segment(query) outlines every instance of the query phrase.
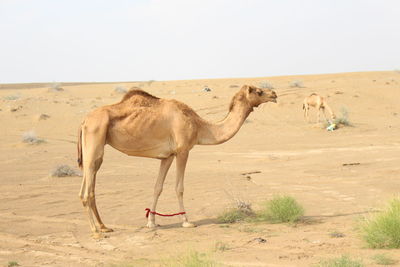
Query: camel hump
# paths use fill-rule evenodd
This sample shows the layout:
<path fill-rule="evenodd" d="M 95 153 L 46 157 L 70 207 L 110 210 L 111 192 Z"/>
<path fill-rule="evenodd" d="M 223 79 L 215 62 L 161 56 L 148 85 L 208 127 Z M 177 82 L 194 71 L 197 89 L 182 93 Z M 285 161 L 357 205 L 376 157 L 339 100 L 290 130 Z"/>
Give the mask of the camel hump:
<path fill-rule="evenodd" d="M 121 101 L 122 102 L 124 102 L 128 100 L 133 97 L 137 96 L 141 96 L 146 98 L 155 100 L 159 99 L 159 98 L 150 94 L 145 91 L 144 91 L 137 87 L 133 87 L 124 95 Z"/>

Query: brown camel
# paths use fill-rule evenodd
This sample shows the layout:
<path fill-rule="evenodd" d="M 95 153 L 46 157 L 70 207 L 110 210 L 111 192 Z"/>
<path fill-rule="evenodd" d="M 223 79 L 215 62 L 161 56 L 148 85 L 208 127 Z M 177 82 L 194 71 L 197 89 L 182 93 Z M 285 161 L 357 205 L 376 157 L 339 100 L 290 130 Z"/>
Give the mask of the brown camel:
<path fill-rule="evenodd" d="M 203 119 L 192 109 L 183 103 L 172 99 L 161 99 L 141 90 L 135 89 L 128 92 L 119 103 L 98 108 L 87 115 L 80 127 L 78 143 L 78 164 L 83 170 L 83 180 L 79 195 L 88 213 L 90 226 L 94 234 L 112 231 L 103 224 L 97 209 L 95 199 L 95 190 L 96 174 L 102 163 L 105 145 L 108 144 L 114 148 L 130 156 L 148 157 L 161 160 L 159 172 L 154 191 L 154 198 L 150 209 L 155 212 L 158 199 L 162 191 L 165 178 L 173 160 L 176 156 L 176 191 L 179 204 L 179 211 L 184 212 L 183 196 L 184 188 L 184 174 L 189 152 L 195 145 L 216 145 L 227 141 L 235 135 L 253 109 L 263 103 L 271 101 L 276 103 L 276 93 L 269 89 L 263 89 L 245 85 L 236 93 L 231 102 L 228 114 L 225 119 L 217 123 L 212 123 Z M 156 226 L 154 214 L 150 213 L 148 220 L 147 227 L 152 228 Z M 182 213 L 183 227 L 195 227 L 188 220 L 187 215 Z M 98 228 L 95 223 L 94 216 L 100 226 Z"/>
<path fill-rule="evenodd" d="M 329 105 L 327 103 L 326 99 L 315 93 L 312 93 L 311 95 L 305 98 L 303 103 L 304 117 L 305 118 L 307 122 L 309 122 L 309 118 L 308 114 L 310 106 L 313 107 L 317 108 L 317 124 L 320 120 L 320 112 L 322 109 L 325 119 L 329 120 L 326 118 L 325 109 L 329 112 L 331 119 L 333 121 L 336 117 Z"/>

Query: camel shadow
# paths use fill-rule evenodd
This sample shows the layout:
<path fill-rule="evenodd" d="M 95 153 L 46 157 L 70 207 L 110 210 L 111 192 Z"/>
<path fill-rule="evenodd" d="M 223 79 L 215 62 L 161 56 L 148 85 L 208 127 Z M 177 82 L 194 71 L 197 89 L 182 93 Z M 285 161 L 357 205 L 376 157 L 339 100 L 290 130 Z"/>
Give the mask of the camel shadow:
<path fill-rule="evenodd" d="M 324 222 L 324 219 L 340 217 L 352 216 L 357 215 L 361 215 L 368 214 L 372 213 L 379 212 L 379 210 L 369 210 L 367 211 L 360 211 L 348 213 L 339 213 L 331 215 L 319 215 L 303 216 L 300 221 L 300 223 L 305 224 L 319 224 Z"/>
<path fill-rule="evenodd" d="M 193 223 L 198 227 L 207 225 L 218 224 L 218 223 L 217 219 L 213 218 L 206 218 L 208 219 L 203 219 L 195 221 L 190 221 Z M 160 224 L 159 229 L 167 229 L 182 228 L 182 223 L 174 223 L 172 224 L 161 225 Z"/>

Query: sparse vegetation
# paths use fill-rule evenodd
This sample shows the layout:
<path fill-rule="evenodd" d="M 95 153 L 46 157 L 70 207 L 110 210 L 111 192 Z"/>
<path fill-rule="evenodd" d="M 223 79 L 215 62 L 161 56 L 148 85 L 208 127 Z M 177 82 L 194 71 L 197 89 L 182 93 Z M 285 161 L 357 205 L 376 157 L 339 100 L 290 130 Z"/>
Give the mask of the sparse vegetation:
<path fill-rule="evenodd" d="M 261 88 L 268 89 L 272 89 L 270 90 L 274 89 L 274 86 L 270 83 L 266 81 L 262 82 L 259 84 L 260 89 Z"/>
<path fill-rule="evenodd" d="M 344 107 L 342 107 L 340 111 L 341 112 L 341 116 L 335 119 L 333 123 L 337 124 L 335 125 L 350 126 L 354 126 L 349 122 L 348 115 L 349 115 L 348 110 Z"/>
<path fill-rule="evenodd" d="M 59 165 L 52 171 L 51 176 L 55 177 L 59 177 L 76 176 L 81 176 L 81 174 L 80 173 L 69 166 L 67 165 Z"/>
<path fill-rule="evenodd" d="M 362 267 L 365 265 L 359 260 L 355 260 L 346 255 L 342 255 L 342 256 L 338 258 L 334 258 L 326 260 L 321 261 L 317 266 L 320 267 Z"/>
<path fill-rule="evenodd" d="M 118 93 L 119 94 L 124 94 L 128 91 L 125 87 L 121 86 L 116 86 L 114 90 L 114 92 Z"/>
<path fill-rule="evenodd" d="M 49 88 L 50 86 L 49 91 L 56 92 L 63 91 L 64 89 L 62 88 L 60 83 L 54 82 L 49 86 Z"/>
<path fill-rule="evenodd" d="M 219 241 L 217 243 L 216 241 L 215 247 L 215 251 L 219 251 L 223 252 L 231 249 L 231 247 L 227 244 L 223 242 Z"/>
<path fill-rule="evenodd" d="M 243 221 L 250 217 L 254 215 L 254 212 L 251 207 L 251 203 L 239 199 L 235 199 L 235 205 L 225 211 L 220 215 L 219 215 L 217 219 L 219 223 L 233 223 Z"/>
<path fill-rule="evenodd" d="M 205 253 L 200 253 L 196 251 L 190 251 L 190 252 L 178 257 L 165 260 L 161 266 L 168 267 L 215 267 L 219 266 L 214 260 L 210 259 L 210 256 Z"/>
<path fill-rule="evenodd" d="M 233 88 L 238 88 L 240 86 L 236 85 L 231 85 L 228 87 Z"/>
<path fill-rule="evenodd" d="M 295 88 L 303 88 L 306 86 L 304 86 L 302 81 L 293 81 L 290 83 L 290 87 Z"/>
<path fill-rule="evenodd" d="M 338 231 L 334 231 L 330 233 L 329 232 L 329 236 L 333 238 L 341 238 L 345 236 L 344 234 Z"/>
<path fill-rule="evenodd" d="M 387 208 L 382 212 L 378 214 L 366 219 L 362 226 L 363 238 L 366 242 L 370 248 L 400 248 L 400 198 L 396 198 L 391 200 Z"/>
<path fill-rule="evenodd" d="M 149 87 L 151 86 L 154 81 L 155 83 L 155 80 L 149 80 L 147 83 Z"/>
<path fill-rule="evenodd" d="M 242 221 L 249 217 L 249 214 L 246 212 L 238 208 L 230 208 L 222 213 L 222 214 L 218 216 L 217 221 L 220 223 L 234 223 Z"/>
<path fill-rule="evenodd" d="M 17 100 L 21 98 L 21 95 L 19 94 L 15 94 L 11 95 L 5 96 L 4 95 L 3 100 L 7 100 L 12 101 Z"/>
<path fill-rule="evenodd" d="M 397 263 L 398 261 L 385 254 L 377 254 L 371 258 L 377 263 L 375 264 L 384 265 L 393 265 Z"/>
<path fill-rule="evenodd" d="M 303 208 L 293 197 L 287 196 L 275 196 L 273 199 L 264 203 L 262 210 L 257 213 L 257 220 L 262 221 L 267 221 L 273 223 L 291 222 L 292 223 L 297 221 L 303 216 L 304 212 Z"/>
<path fill-rule="evenodd" d="M 46 141 L 43 139 L 41 139 L 36 136 L 36 133 L 33 130 L 23 133 L 22 138 L 22 142 L 29 144 L 38 144 L 43 143 Z"/>
<path fill-rule="evenodd" d="M 9 261 L 7 266 L 10 267 L 19 266 L 18 262 L 14 261 Z"/>

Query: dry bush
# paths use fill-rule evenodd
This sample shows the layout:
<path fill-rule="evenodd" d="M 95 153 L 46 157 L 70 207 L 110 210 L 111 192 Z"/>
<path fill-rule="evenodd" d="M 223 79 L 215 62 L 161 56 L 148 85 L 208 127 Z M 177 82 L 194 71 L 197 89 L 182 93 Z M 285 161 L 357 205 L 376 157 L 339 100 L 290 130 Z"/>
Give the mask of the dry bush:
<path fill-rule="evenodd" d="M 290 83 L 290 87 L 295 88 L 303 88 L 306 86 L 304 86 L 302 81 L 293 81 Z"/>
<path fill-rule="evenodd" d="M 121 94 L 123 94 L 127 93 L 128 90 L 124 87 L 122 86 L 116 86 L 114 90 L 114 92 Z"/>
<path fill-rule="evenodd" d="M 270 90 L 274 89 L 274 86 L 270 83 L 266 81 L 262 82 L 259 84 L 260 89 L 261 88 L 266 89 L 272 89 Z"/>
<path fill-rule="evenodd" d="M 45 142 L 45 140 L 37 137 L 35 132 L 33 130 L 23 133 L 22 138 L 22 142 L 29 144 L 36 145 L 36 144 L 40 144 Z"/>
<path fill-rule="evenodd" d="M 49 91 L 53 92 L 57 92 L 64 91 L 64 89 L 62 88 L 60 83 L 54 82 L 49 86 Z"/>
<path fill-rule="evenodd" d="M 77 176 L 81 176 L 81 174 L 79 172 L 67 165 L 59 165 L 52 171 L 51 176 L 54 177 L 60 177 Z"/>

